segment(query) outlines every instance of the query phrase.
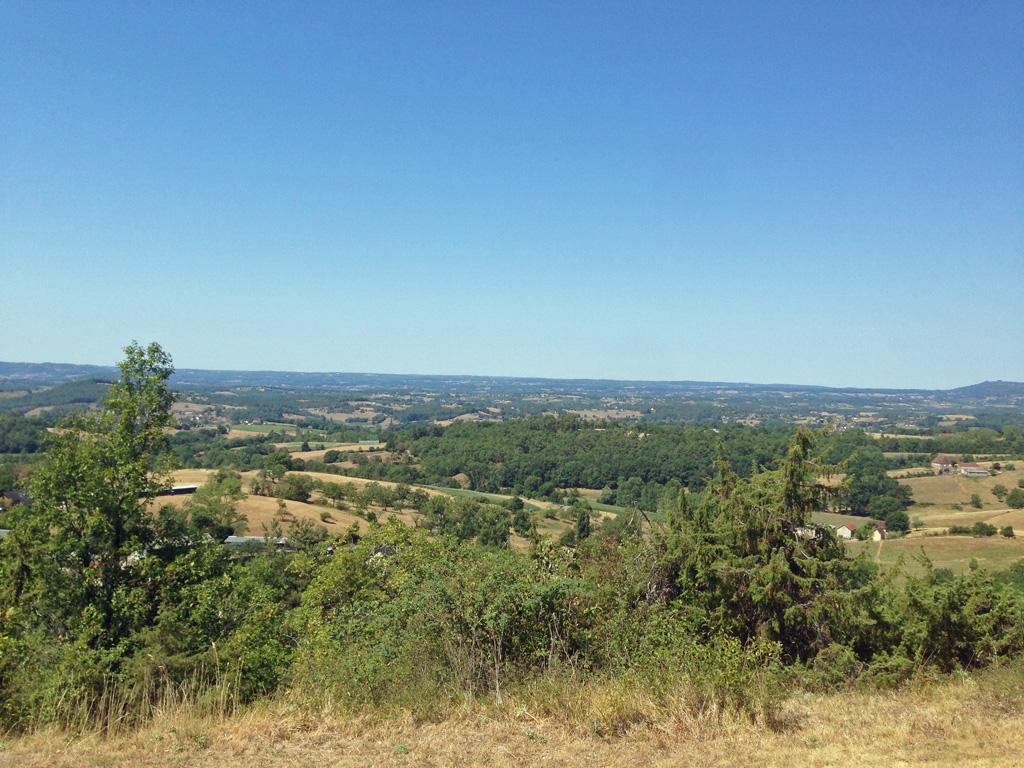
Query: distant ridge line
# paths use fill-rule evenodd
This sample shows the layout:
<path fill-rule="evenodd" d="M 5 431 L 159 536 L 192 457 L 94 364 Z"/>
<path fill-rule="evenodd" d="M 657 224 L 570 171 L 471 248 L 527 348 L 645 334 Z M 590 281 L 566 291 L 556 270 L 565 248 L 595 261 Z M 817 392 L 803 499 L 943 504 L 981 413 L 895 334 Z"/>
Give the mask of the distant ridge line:
<path fill-rule="evenodd" d="M 723 389 L 760 390 L 780 390 L 797 392 L 872 393 L 957 395 L 977 398 L 996 397 L 1024 397 L 1024 382 L 996 380 L 947 389 L 879 387 L 841 387 L 824 385 L 685 380 L 659 380 L 592 378 L 566 378 L 527 376 L 498 376 L 474 374 L 412 374 L 357 372 L 203 369 L 182 368 L 176 371 L 171 383 L 211 386 L 223 385 L 244 386 L 318 387 L 335 386 L 366 386 L 404 383 L 441 384 L 445 382 L 512 383 L 520 385 L 560 385 L 564 387 L 634 387 L 691 390 Z M 41 386 L 94 376 L 117 377 L 116 366 L 48 362 L 34 363 L 0 361 L 0 384 L 12 385 L 22 383 L 26 386 Z"/>

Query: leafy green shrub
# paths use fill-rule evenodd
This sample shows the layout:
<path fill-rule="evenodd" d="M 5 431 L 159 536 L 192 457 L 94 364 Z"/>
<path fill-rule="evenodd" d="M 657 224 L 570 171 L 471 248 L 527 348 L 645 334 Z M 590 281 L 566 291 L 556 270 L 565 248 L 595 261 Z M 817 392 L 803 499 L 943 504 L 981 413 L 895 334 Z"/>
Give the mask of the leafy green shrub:
<path fill-rule="evenodd" d="M 949 580 L 938 581 L 930 576 L 909 580 L 906 589 L 905 615 L 900 650 L 910 659 L 921 665 L 933 665 L 944 671 L 984 666 L 1003 656 L 1020 654 L 1024 647 L 1024 601 L 1019 593 L 998 589 L 994 580 L 982 570 L 976 570 Z"/>
<path fill-rule="evenodd" d="M 948 530 L 951 535 L 968 535 L 976 537 L 986 537 L 995 535 L 999 530 L 995 526 L 981 521 L 977 521 L 971 526 L 955 525 L 951 526 Z"/>
<path fill-rule="evenodd" d="M 911 679 L 920 666 L 900 653 L 891 654 L 883 652 L 873 659 L 859 679 L 859 683 L 882 689 L 891 689 L 899 687 Z"/>
<path fill-rule="evenodd" d="M 978 537 L 986 537 L 995 535 L 997 532 L 996 526 L 982 521 L 976 521 L 971 528 L 971 535 Z"/>
<path fill-rule="evenodd" d="M 815 657 L 805 677 L 806 682 L 815 689 L 824 690 L 838 689 L 848 684 L 860 674 L 864 666 L 852 649 L 845 645 L 833 643 L 818 653 Z"/>

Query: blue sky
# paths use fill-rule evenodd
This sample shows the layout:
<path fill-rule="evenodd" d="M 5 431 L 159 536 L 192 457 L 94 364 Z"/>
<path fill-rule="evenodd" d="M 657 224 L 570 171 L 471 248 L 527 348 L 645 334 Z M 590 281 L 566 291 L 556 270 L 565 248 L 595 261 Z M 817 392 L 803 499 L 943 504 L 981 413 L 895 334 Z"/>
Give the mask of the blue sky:
<path fill-rule="evenodd" d="M 110 363 L 130 339 L 159 340 L 183 367 L 485 374 L 945 387 L 998 378 L 1024 381 L 1024 3 L 1001 3 L 197 3 L 129 4 L 8 2 L 0 10 L 0 360 Z"/>

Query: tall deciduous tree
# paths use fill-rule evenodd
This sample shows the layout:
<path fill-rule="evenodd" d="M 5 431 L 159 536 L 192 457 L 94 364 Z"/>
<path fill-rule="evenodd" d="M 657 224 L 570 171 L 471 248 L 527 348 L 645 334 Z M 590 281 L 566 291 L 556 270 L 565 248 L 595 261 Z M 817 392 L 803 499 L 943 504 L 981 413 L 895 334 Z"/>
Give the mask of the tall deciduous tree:
<path fill-rule="evenodd" d="M 94 648 L 113 647 L 131 630 L 131 616 L 140 609 L 121 590 L 133 577 L 132 561 L 153 540 L 153 521 L 146 511 L 149 500 L 170 480 L 160 459 L 166 447 L 173 397 L 167 382 L 174 369 L 169 355 L 155 342 L 144 348 L 135 342 L 125 349 L 125 358 L 119 365 L 121 374 L 99 412 L 70 419 L 52 437 L 46 461 L 33 476 L 30 488 L 31 504 L 18 514 L 12 533 L 19 546 L 18 581 L 14 586 L 20 606 L 37 614 L 58 636 L 72 636 Z"/>

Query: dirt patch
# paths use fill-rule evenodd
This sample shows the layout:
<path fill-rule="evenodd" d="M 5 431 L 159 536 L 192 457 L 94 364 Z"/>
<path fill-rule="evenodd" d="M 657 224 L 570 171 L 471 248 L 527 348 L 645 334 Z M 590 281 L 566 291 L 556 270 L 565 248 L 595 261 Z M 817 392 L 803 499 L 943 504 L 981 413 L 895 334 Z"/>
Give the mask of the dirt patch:
<path fill-rule="evenodd" d="M 610 420 L 635 420 L 640 418 L 642 414 L 639 410 L 627 409 L 578 409 L 567 411 L 587 420 L 601 421 Z"/>

